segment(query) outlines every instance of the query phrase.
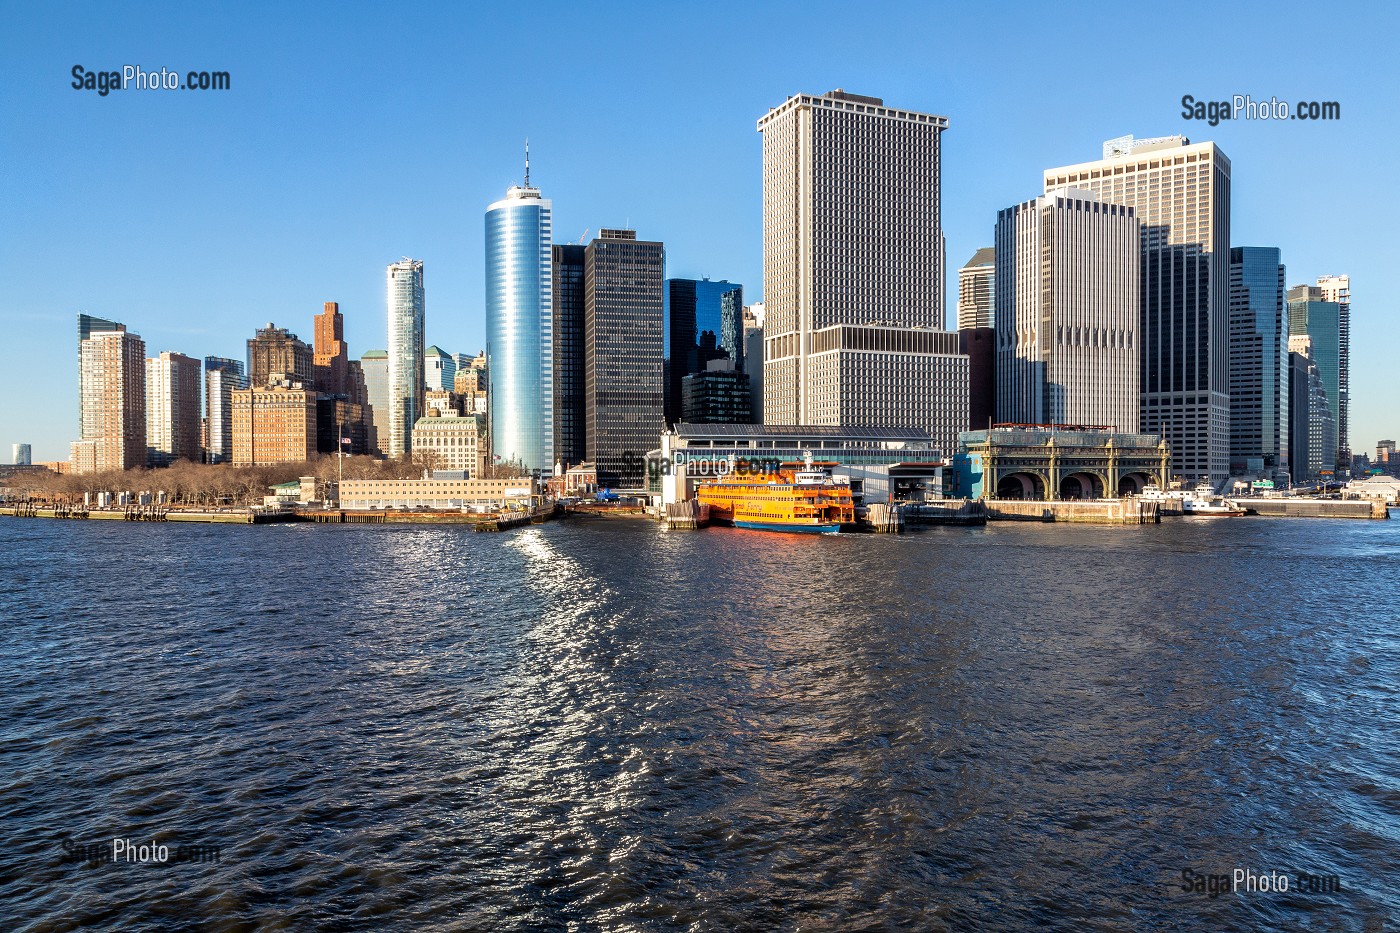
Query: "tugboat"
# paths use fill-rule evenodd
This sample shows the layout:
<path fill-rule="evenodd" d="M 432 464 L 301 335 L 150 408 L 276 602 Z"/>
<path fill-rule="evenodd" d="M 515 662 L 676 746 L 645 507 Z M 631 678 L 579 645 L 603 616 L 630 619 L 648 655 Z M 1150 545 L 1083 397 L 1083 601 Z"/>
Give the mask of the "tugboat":
<path fill-rule="evenodd" d="M 835 533 L 855 522 L 854 506 L 849 483 L 835 479 L 829 473 L 835 462 L 814 462 L 808 451 L 802 463 L 782 463 L 772 473 L 732 474 L 702 483 L 697 488 L 697 499 L 703 505 L 708 505 L 710 522 L 748 529 L 784 532 Z"/>

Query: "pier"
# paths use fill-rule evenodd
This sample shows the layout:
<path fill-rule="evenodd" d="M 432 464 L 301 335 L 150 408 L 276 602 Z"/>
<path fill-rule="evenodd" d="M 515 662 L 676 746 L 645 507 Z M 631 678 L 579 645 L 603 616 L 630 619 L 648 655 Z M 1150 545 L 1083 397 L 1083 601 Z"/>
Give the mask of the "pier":
<path fill-rule="evenodd" d="M 1031 521 L 1100 524 L 1154 524 L 1161 521 L 1160 502 L 1135 498 L 1120 499 L 1064 500 L 983 499 L 988 521 Z"/>

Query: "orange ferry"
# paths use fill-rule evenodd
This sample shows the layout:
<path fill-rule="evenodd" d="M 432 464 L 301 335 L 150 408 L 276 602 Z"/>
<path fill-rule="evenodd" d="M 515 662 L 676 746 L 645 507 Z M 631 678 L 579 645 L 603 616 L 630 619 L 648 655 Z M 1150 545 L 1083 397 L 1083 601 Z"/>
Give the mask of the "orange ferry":
<path fill-rule="evenodd" d="M 750 529 L 789 532 L 836 533 L 845 524 L 854 523 L 854 506 L 849 483 L 832 479 L 828 469 L 836 462 L 813 463 L 809 455 L 803 463 L 783 463 L 772 473 L 737 475 L 733 474 L 699 484 L 696 491 L 699 502 L 709 506 L 710 521 Z"/>

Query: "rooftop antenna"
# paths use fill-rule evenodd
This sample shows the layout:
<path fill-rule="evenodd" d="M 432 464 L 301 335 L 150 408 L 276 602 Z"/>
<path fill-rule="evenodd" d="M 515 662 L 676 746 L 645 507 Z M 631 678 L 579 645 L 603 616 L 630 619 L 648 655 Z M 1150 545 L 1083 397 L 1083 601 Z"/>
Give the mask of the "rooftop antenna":
<path fill-rule="evenodd" d="M 524 187 L 528 189 L 530 185 L 529 178 L 529 147 L 528 138 L 525 139 L 525 166 Z"/>

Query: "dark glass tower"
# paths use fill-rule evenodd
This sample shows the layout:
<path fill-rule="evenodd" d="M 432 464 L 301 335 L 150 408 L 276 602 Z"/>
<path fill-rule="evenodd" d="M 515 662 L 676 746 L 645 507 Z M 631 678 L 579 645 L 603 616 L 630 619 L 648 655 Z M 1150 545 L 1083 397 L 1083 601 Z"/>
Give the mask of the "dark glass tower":
<path fill-rule="evenodd" d="M 642 488 L 646 453 L 658 447 L 664 424 L 663 401 L 663 303 L 664 247 L 661 242 L 636 240 L 635 231 L 604 229 L 587 247 L 585 259 L 585 374 L 587 459 L 595 463 L 600 487 Z"/>
<path fill-rule="evenodd" d="M 585 367 L 585 264 L 587 248 L 581 245 L 553 245 L 552 250 L 554 421 L 554 453 L 557 461 L 567 466 L 575 465 L 584 460 L 587 454 L 585 425 L 587 417 Z"/>
<path fill-rule="evenodd" d="M 677 279 L 667 279 L 666 340 L 666 421 L 672 424 L 683 417 L 682 388 L 685 376 L 705 372 L 710 359 L 729 358 L 737 372 L 744 372 L 743 309 L 743 291 L 741 285 L 724 281 Z M 708 348 L 702 338 L 707 332 L 711 335 Z"/>
<path fill-rule="evenodd" d="M 1289 471 L 1288 322 L 1285 313 L 1285 268 L 1280 262 L 1280 249 L 1268 247 L 1232 247 L 1230 251 L 1230 401 L 1231 473 L 1238 475 L 1250 470 L 1250 461 L 1260 461 L 1267 474 Z"/>

